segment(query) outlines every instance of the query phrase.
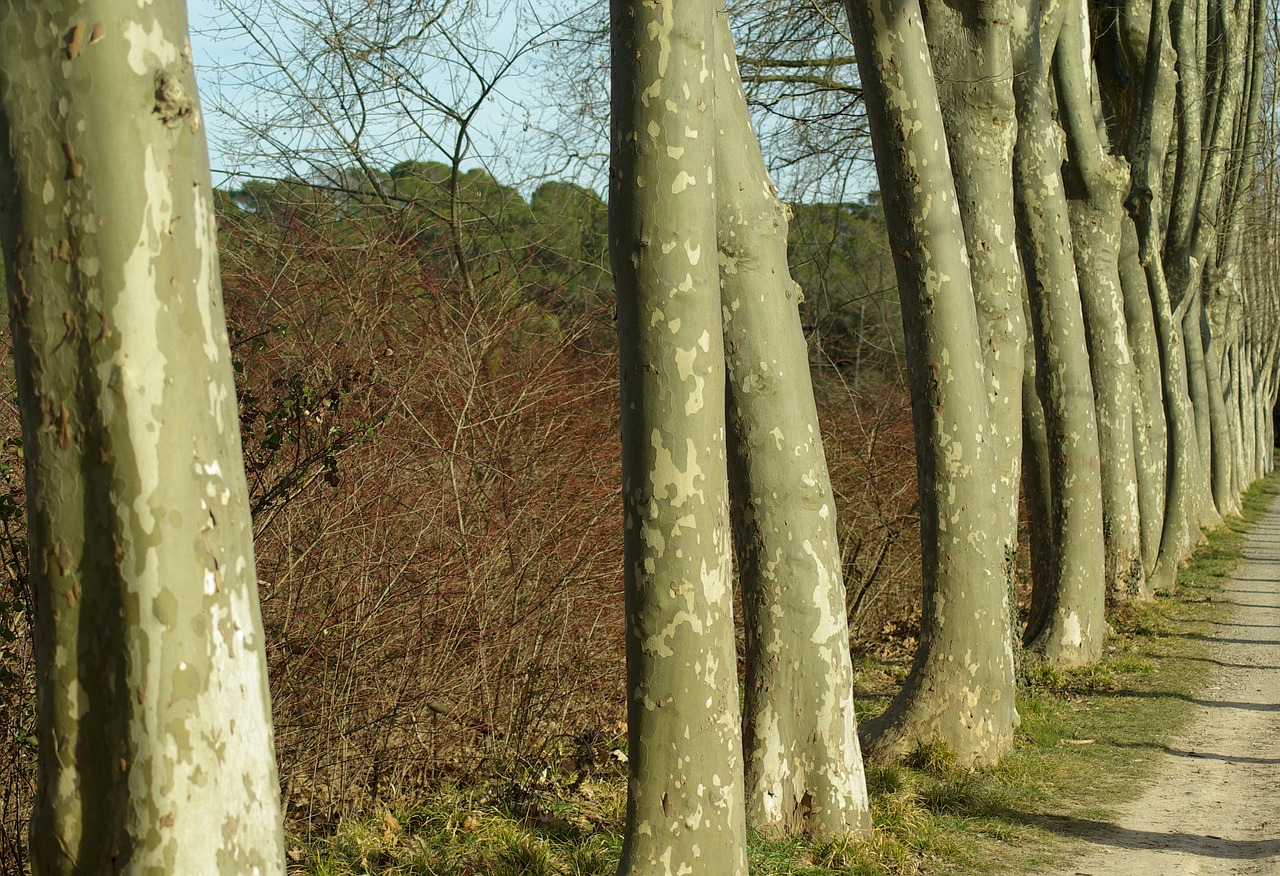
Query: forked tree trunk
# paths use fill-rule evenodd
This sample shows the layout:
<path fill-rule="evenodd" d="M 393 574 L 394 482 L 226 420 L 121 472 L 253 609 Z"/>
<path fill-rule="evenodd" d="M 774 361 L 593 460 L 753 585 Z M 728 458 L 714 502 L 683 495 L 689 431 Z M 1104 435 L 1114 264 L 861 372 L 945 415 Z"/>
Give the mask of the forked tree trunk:
<path fill-rule="evenodd" d="M 1169 448 L 1165 511 L 1156 566 L 1148 580 L 1153 590 L 1174 588 L 1178 565 L 1189 551 L 1197 518 L 1193 518 L 1196 457 L 1194 423 L 1187 387 L 1184 351 L 1178 320 L 1172 308 L 1160 255 L 1162 246 L 1159 218 L 1163 211 L 1161 174 L 1173 121 L 1174 57 L 1168 42 L 1167 7 L 1162 0 L 1154 0 L 1148 29 L 1142 95 L 1128 149 L 1132 172 L 1131 186 L 1125 205 L 1135 224 L 1139 260 L 1146 276 L 1160 354 L 1162 392 Z"/>
<path fill-rule="evenodd" d="M 182 3 L 18 1 L 8 6 L 8 35 L 0 65 L 0 196 L 25 454 L 35 607 L 39 745 L 38 790 L 31 825 L 33 871 L 38 874 L 245 873 L 284 874 L 284 854 L 264 650 L 231 363 L 221 301 L 211 184 Z"/>
<path fill-rule="evenodd" d="M 1124 299 L 1125 316 L 1135 372 L 1134 439 L 1136 482 L 1138 492 L 1140 537 L 1144 576 L 1143 597 L 1153 595 L 1149 581 L 1157 562 L 1165 512 L 1166 475 L 1168 470 L 1168 440 L 1162 393 L 1162 380 L 1158 342 L 1147 279 L 1139 259 L 1136 229 L 1131 218 L 1124 214 L 1121 218 L 1120 278 Z"/>
<path fill-rule="evenodd" d="M 612 0 L 612 159 L 609 214 L 611 259 L 617 291 L 620 362 L 627 641 L 629 772 L 627 820 L 619 874 L 641 876 L 688 873 L 728 876 L 746 875 L 743 770 L 731 590 L 731 545 L 727 488 L 725 420 L 725 370 L 716 253 L 714 179 L 713 8 L 710 0 L 678 4 Z"/>
<path fill-rule="evenodd" d="M 920 641 L 910 675 L 887 712 L 867 729 L 870 757 L 884 759 L 902 755 L 924 742 L 940 741 L 952 747 L 964 764 L 995 760 L 1009 747 L 1016 724 L 1012 651 L 1008 644 L 1007 592 L 999 531 L 991 525 L 998 513 L 983 361 L 968 259 L 922 17 L 915 0 L 848 0 L 846 5 L 855 42 L 902 307 L 917 452 L 924 596 Z"/>
<path fill-rule="evenodd" d="M 717 129 L 715 179 L 720 285 L 728 372 L 731 497 L 746 631 L 744 742 L 748 823 L 764 832 L 834 838 L 868 833 L 871 821 L 855 719 L 842 561 L 836 535 L 835 504 L 826 465 L 809 374 L 808 351 L 798 311 L 799 287 L 792 281 L 787 264 L 787 209 L 776 198 L 747 112 L 726 12 L 716 15 L 714 80 Z"/>

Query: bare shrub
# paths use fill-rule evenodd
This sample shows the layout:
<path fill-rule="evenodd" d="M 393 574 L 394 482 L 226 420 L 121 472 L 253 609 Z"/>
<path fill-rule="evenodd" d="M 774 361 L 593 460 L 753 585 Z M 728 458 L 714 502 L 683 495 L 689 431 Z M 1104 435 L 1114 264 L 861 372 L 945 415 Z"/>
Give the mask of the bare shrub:
<path fill-rule="evenodd" d="M 843 556 L 851 641 L 855 650 L 867 650 L 890 636 L 918 631 L 922 596 L 919 546 L 916 465 L 909 396 L 904 384 L 887 378 L 859 391 L 851 388 L 830 371 L 816 371 L 820 418 L 829 469 L 837 505 L 837 519 Z"/>
<path fill-rule="evenodd" d="M 490 277 L 472 297 L 441 281 L 438 255 L 388 222 L 345 215 L 299 186 L 292 198 L 251 214 L 229 209 L 222 218 L 225 299 L 237 371 L 282 782 L 292 830 L 321 829 L 378 801 L 412 798 L 436 781 L 521 776 L 562 756 L 579 768 L 616 741 L 624 706 L 616 356 L 607 312 L 567 315 L 534 304 L 538 290 Z M 914 456 L 907 391 L 892 379 L 855 394 L 830 370 L 818 374 L 819 403 L 844 548 L 853 646 L 870 650 L 891 630 L 910 631 L 918 621 L 920 594 Z M 6 369 L 0 473 L 0 550 L 6 569 L 0 600 L 0 725 L 11 744 L 0 762 L 0 876 L 24 873 L 26 821 L 34 788 L 34 683 L 29 626 L 21 447 L 10 369 Z"/>
<path fill-rule="evenodd" d="M 242 374 L 246 455 L 256 513 L 257 546 L 282 776 L 290 812 L 297 818 L 326 820 L 348 806 L 412 793 L 434 777 L 511 770 L 542 761 L 561 737 L 588 734 L 615 723 L 623 706 L 616 395 L 613 356 L 582 348 L 578 328 L 522 300 L 516 288 L 493 281 L 473 298 L 433 280 L 432 259 L 353 225 L 317 233 L 305 222 L 263 222 L 246 217 L 230 229 L 224 281 Z"/>
<path fill-rule="evenodd" d="M 28 564 L 25 511 L 25 487 L 22 446 L 14 386 L 10 338 L 6 330 L 0 343 L 0 378 L 4 388 L 0 401 L 0 514 L 0 563 L 4 564 L 0 582 L 0 738 L 5 742 L 0 748 L 0 876 L 20 876 L 28 871 L 27 827 L 35 790 L 35 673 L 31 634 L 33 605 L 27 572 Z"/>

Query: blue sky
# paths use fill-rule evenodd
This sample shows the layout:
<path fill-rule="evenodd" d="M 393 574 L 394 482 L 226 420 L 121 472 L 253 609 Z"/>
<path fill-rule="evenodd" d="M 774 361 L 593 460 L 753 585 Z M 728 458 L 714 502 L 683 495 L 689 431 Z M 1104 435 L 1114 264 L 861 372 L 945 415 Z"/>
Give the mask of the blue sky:
<path fill-rule="evenodd" d="M 213 17 L 217 10 L 217 3 L 213 0 L 188 0 L 188 12 L 193 61 L 195 65 L 198 87 L 203 96 L 211 93 L 213 82 L 210 75 L 216 62 L 233 60 L 236 50 L 229 42 L 211 39 L 206 33 L 213 25 Z M 206 129 L 209 141 L 211 164 L 214 169 L 214 185 L 221 185 L 226 175 L 218 172 L 228 170 L 228 162 L 220 147 L 229 134 L 225 119 L 215 112 L 206 112 Z"/>
<path fill-rule="evenodd" d="M 255 94 L 230 92 L 227 78 L 218 75 L 218 67 L 236 64 L 255 50 L 248 39 L 218 27 L 220 8 L 219 0 L 187 0 L 194 65 L 204 106 L 215 186 L 227 184 L 231 172 L 268 175 L 278 172 L 271 168 L 239 165 L 231 156 L 230 145 L 238 141 L 239 129 L 218 110 L 215 95 L 221 86 L 223 99 L 242 107 L 258 106 Z M 464 167 L 484 166 L 505 182 L 537 178 L 538 169 L 527 166 L 533 154 L 529 132 L 535 128 L 549 100 L 547 85 L 530 69 L 522 69 L 503 78 L 497 98 L 490 101 L 475 120 L 477 158 L 464 162 Z M 504 13 L 486 39 L 499 51 L 517 41 L 514 16 L 533 7 L 510 4 L 511 13 Z M 404 139 L 404 147 L 397 147 L 391 162 L 404 159 L 437 160 L 443 157 L 412 137 Z M 442 93 L 448 90 L 448 83 L 429 83 Z M 250 0 L 236 5 L 251 6 Z M 398 131 L 397 140 L 405 135 Z"/>

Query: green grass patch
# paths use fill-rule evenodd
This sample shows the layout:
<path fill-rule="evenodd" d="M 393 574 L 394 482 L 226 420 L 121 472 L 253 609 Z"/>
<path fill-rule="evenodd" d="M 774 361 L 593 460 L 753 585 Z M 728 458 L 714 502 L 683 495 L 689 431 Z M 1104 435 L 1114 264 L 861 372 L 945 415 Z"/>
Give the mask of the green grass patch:
<path fill-rule="evenodd" d="M 963 770 L 945 746 L 926 746 L 898 765 L 867 770 L 876 830 L 868 840 L 829 843 L 749 837 L 750 872 L 764 876 L 856 876 L 996 872 L 1039 873 L 1066 861 L 1077 839 L 1142 790 L 1160 753 L 1189 720 L 1196 690 L 1220 667 L 1211 650 L 1212 621 L 1224 619 L 1230 608 L 1219 592 L 1238 562 L 1245 533 L 1280 492 L 1280 479 L 1273 474 L 1246 493 L 1243 513 L 1209 534 L 1180 575 L 1177 593 L 1150 602 L 1119 605 L 1111 614 L 1106 656 L 1096 665 L 1066 672 L 1030 666 L 1018 704 L 1022 721 L 1013 750 L 996 766 L 976 771 Z M 621 767 L 606 775 L 553 777 L 507 785 L 440 790 L 433 798 L 343 821 L 327 836 L 292 843 L 290 872 L 329 876 L 375 873 L 411 876 L 613 876 L 620 855 L 626 780 Z M 863 659 L 857 673 L 877 683 L 894 676 L 895 668 Z M 871 703 L 872 714 L 886 702 Z"/>

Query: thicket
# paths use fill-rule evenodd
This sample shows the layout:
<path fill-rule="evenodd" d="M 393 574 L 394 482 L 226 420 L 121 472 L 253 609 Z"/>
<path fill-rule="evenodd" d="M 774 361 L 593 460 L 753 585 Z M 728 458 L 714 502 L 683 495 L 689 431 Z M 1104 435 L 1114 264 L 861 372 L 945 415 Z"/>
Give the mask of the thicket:
<path fill-rule="evenodd" d="M 457 277 L 444 166 L 415 164 L 392 169 L 384 193 L 323 191 L 296 181 L 254 183 L 219 196 L 223 284 L 238 384 L 286 816 L 295 834 L 322 831 L 375 802 L 410 801 L 433 785 L 603 768 L 625 731 L 616 360 L 602 200 L 587 188 L 548 182 L 526 199 L 480 170 L 466 174 L 456 198 L 474 287 Z M 802 288 L 827 450 L 839 507 L 853 648 L 871 652 L 912 634 L 919 610 L 914 465 L 907 395 L 899 377 L 900 328 L 878 212 L 856 205 L 807 205 L 796 208 L 791 253 Z M 34 786 L 34 693 L 20 429 L 6 349 L 0 449 L 0 549 L 6 570 L 0 600 L 0 728 L 10 743 L 0 764 L 0 874 L 23 873 L 26 819 Z"/>

